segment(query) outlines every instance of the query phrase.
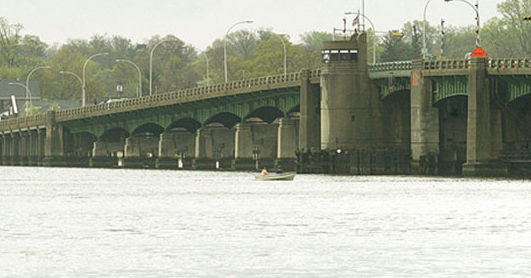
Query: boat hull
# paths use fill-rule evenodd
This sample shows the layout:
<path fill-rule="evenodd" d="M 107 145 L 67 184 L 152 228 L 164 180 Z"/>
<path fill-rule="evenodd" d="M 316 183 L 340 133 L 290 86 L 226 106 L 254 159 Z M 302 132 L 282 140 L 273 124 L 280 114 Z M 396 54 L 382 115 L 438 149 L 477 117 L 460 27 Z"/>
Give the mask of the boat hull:
<path fill-rule="evenodd" d="M 275 180 L 284 181 L 289 181 L 293 180 L 296 174 L 295 172 L 288 172 L 284 173 L 273 173 L 265 175 L 259 175 L 255 176 L 255 180 L 260 181 L 271 181 Z"/>

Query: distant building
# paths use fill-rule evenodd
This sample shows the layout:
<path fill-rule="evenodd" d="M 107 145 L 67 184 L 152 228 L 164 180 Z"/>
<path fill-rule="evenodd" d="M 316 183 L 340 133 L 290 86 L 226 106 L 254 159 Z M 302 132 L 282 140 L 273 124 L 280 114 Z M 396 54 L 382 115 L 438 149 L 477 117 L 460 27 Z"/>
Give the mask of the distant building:
<path fill-rule="evenodd" d="M 19 83 L 25 86 L 25 82 L 1 79 L 0 82 L 0 113 L 8 111 L 11 105 L 11 96 L 15 95 L 19 112 L 22 117 L 25 113 L 24 108 L 25 103 L 30 100 L 26 96 L 26 92 L 24 87 L 19 85 L 13 85 L 8 83 Z M 81 100 L 42 100 L 39 84 L 38 80 L 30 80 L 29 85 L 31 93 L 31 101 L 33 106 L 39 108 L 39 112 L 45 112 L 49 110 L 51 106 L 58 105 L 60 109 L 67 109 L 81 106 Z"/>

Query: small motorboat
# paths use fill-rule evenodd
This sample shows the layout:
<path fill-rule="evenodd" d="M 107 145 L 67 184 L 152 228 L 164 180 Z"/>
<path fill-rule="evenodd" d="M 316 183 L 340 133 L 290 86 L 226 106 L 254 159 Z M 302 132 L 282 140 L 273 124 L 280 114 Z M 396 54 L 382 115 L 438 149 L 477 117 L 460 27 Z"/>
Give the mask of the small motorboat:
<path fill-rule="evenodd" d="M 265 175 L 260 174 L 260 175 L 255 176 L 255 180 L 260 181 L 271 181 L 275 180 L 284 181 L 289 181 L 293 180 L 296 174 L 296 172 L 284 172 L 282 173 L 269 173 Z"/>

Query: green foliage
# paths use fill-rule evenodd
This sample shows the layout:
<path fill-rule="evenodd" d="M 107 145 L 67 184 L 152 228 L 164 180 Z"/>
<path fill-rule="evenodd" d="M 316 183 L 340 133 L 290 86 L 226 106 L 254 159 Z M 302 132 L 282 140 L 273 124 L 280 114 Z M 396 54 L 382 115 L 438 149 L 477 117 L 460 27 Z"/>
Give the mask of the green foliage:
<path fill-rule="evenodd" d="M 306 68 L 311 69 L 320 67 L 322 42 L 334 39 L 331 33 L 314 31 L 305 33 L 300 37 L 300 43 L 293 43 L 289 37 L 264 29 L 253 32 L 243 29 L 233 31 L 225 37 L 220 37 L 202 52 L 172 35 L 153 37 L 142 43 L 134 43 L 129 39 L 118 36 L 95 35 L 88 40 L 70 40 L 63 45 L 51 47 L 42 42 L 37 35 L 21 35 L 22 25 L 8 23 L 6 19 L 0 17 L 0 79 L 24 80 L 29 72 L 38 65 L 50 65 L 52 69 L 36 71 L 30 79 L 39 81 L 42 99 L 81 99 L 81 81 L 71 74 L 59 74 L 59 71 L 71 72 L 82 78 L 83 66 L 87 58 L 94 54 L 106 52 L 110 55 L 96 57 L 86 64 L 86 87 L 87 103 L 93 103 L 101 98 L 136 97 L 139 84 L 138 71 L 133 65 L 124 62 L 116 63 L 115 59 L 125 59 L 137 64 L 141 71 L 141 80 L 144 96 L 149 93 L 149 61 L 151 51 L 156 44 L 164 40 L 170 40 L 159 45 L 153 53 L 153 92 L 158 93 L 196 86 L 224 82 L 224 45 L 227 45 L 227 64 L 229 81 L 284 73 L 284 41 L 287 54 L 287 72 L 294 72 Z M 497 6 L 500 16 L 483 23 L 481 34 L 482 46 L 491 57 L 506 57 L 515 58 L 531 56 L 531 24 L 522 20 L 525 16 L 531 14 L 531 0 L 507 0 Z M 378 62 L 416 59 L 421 58 L 422 43 L 425 31 L 427 49 L 430 55 L 440 56 L 442 35 L 439 26 L 431 26 L 427 23 L 424 31 L 424 22 L 416 20 L 404 24 L 401 29 L 403 38 L 393 37 L 389 31 L 382 37 L 371 29 L 367 30 L 368 52 L 368 62 L 372 64 L 373 42 L 376 42 L 376 58 Z M 461 59 L 475 48 L 475 26 L 458 27 L 448 26 L 445 30 L 445 58 Z M 118 95 L 115 88 L 119 83 L 124 89 L 122 95 Z M 206 72 L 207 68 L 206 57 L 208 57 L 209 73 L 208 78 Z"/>

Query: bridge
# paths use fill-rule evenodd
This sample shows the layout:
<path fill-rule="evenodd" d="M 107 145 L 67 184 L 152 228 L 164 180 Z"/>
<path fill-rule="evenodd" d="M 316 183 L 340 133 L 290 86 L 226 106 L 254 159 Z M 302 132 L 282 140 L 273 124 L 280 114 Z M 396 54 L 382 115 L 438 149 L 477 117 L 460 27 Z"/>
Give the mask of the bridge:
<path fill-rule="evenodd" d="M 462 173 L 472 175 L 509 175 L 513 169 L 525 169 L 531 162 L 531 59 L 503 59 L 475 58 L 468 60 L 409 61 L 368 65 L 366 35 L 362 33 L 344 41 L 326 42 L 323 47 L 321 68 L 282 75 L 277 75 L 189 89 L 110 103 L 44 113 L 0 122 L 0 161 L 3 165 L 103 167 L 132 167 L 212 169 L 217 168 L 243 170 L 254 169 L 257 157 L 261 165 L 278 165 L 287 169 L 294 167 L 297 160 L 301 171 L 315 159 L 325 161 L 334 173 Z M 325 153 L 326 158 L 314 154 Z"/>

